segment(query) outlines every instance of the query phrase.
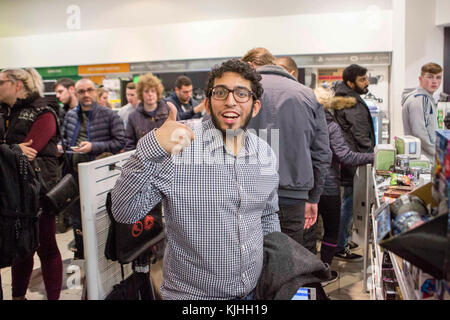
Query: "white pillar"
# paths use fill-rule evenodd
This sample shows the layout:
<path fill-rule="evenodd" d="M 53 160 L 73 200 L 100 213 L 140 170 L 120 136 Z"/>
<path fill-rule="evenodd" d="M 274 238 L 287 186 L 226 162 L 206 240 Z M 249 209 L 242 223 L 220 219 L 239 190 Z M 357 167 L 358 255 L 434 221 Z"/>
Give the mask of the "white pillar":
<path fill-rule="evenodd" d="M 393 47 L 391 70 L 391 84 L 389 113 L 390 117 L 390 126 L 391 130 L 390 135 L 391 143 L 393 142 L 393 138 L 403 134 L 403 129 L 401 108 L 401 93 L 405 87 L 406 67 L 406 0 L 393 0 L 393 25 L 392 29 L 393 33 L 392 37 L 393 41 L 392 49 Z"/>
<path fill-rule="evenodd" d="M 430 0 L 426 1 L 418 0 L 393 0 L 393 25 L 392 30 L 393 34 L 392 55 L 390 104 L 391 142 L 394 136 L 403 135 L 402 112 L 401 99 L 404 88 L 413 88 L 418 86 L 421 66 L 429 62 L 433 62 L 443 65 L 444 43 L 444 27 L 436 25 L 436 12 L 437 4 L 436 0 Z"/>

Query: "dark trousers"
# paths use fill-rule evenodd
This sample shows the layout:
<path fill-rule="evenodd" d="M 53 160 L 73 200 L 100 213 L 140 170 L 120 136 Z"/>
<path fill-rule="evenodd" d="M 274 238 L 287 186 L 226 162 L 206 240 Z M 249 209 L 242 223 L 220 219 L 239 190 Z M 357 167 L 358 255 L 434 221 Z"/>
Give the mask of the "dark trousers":
<path fill-rule="evenodd" d="M 80 201 L 79 200 L 71 206 L 71 219 L 73 230 L 75 242 L 76 251 L 74 255 L 75 259 L 84 259 L 84 250 L 82 230 L 81 209 L 80 205 Z"/>
<path fill-rule="evenodd" d="M 63 270 L 62 259 L 57 244 L 55 234 L 55 216 L 43 213 L 39 218 L 39 239 L 40 245 L 37 252 L 41 262 L 41 269 L 48 300 L 58 300 L 59 298 L 62 286 L 62 274 Z M 33 268 L 34 260 L 33 262 L 34 252 L 27 257 L 12 266 L 12 297 L 19 297 L 25 296 L 29 283 Z"/>
<path fill-rule="evenodd" d="M 325 263 L 331 265 L 337 246 L 339 234 L 340 218 L 341 200 L 340 195 L 330 196 L 322 195 L 319 202 L 318 207 L 318 213 L 321 215 L 323 223 L 324 233 L 321 245 L 321 260 Z"/>
<path fill-rule="evenodd" d="M 292 205 L 279 205 L 279 216 L 281 231 L 306 248 L 315 254 L 317 252 L 316 247 L 316 237 L 315 233 L 317 223 L 312 226 L 308 229 L 304 229 L 305 219 L 305 201 L 300 201 L 299 203 Z"/>

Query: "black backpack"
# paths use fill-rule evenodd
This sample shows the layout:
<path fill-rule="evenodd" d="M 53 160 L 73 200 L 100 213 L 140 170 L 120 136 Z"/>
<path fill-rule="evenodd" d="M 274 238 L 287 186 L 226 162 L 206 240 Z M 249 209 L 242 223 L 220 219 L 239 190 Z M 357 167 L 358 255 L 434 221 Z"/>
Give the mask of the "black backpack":
<path fill-rule="evenodd" d="M 34 170 L 25 155 L 22 154 L 20 147 L 16 144 L 12 145 L 0 144 L 0 268 L 6 267 L 10 266 L 24 258 L 36 250 L 39 245 L 39 236 L 38 232 L 39 226 L 39 197 L 40 185 Z"/>

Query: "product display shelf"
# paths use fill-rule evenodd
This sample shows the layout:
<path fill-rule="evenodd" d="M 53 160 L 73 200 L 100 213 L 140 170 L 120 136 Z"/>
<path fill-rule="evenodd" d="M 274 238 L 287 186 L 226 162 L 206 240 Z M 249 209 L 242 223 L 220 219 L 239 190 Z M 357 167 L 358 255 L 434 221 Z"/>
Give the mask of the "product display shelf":
<path fill-rule="evenodd" d="M 400 267 L 403 261 L 402 259 L 391 252 L 386 250 L 389 254 L 390 259 L 392 263 L 396 278 L 400 287 L 401 295 L 404 300 L 415 300 L 419 299 L 415 291 L 413 286 L 413 282 L 409 275 L 405 274 Z M 373 168 L 371 177 L 373 181 L 376 203 L 375 208 L 371 211 L 371 216 L 373 228 L 372 237 L 372 242 L 374 246 L 375 258 L 373 261 L 375 264 L 372 268 L 372 270 L 378 270 L 381 275 L 382 267 L 382 254 L 385 249 L 383 249 L 378 245 L 376 241 L 377 237 L 377 229 L 376 220 L 373 214 L 376 209 L 382 204 L 381 200 L 382 196 L 379 191 L 379 187 L 377 184 L 376 176 L 376 172 L 375 168 Z M 380 299 L 384 299 L 384 294 L 382 294 Z M 381 296 L 377 295 L 377 299 Z"/>
<path fill-rule="evenodd" d="M 375 246 L 371 245 L 370 255 L 371 267 L 371 278 L 370 276 L 371 281 L 369 290 L 370 292 L 370 296 L 371 300 L 383 300 L 383 293 L 381 285 L 381 275 L 380 271 L 382 271 L 376 267 L 377 265 L 375 261 L 376 261 L 374 249 L 375 249 Z"/>
<path fill-rule="evenodd" d="M 372 172 L 372 176 L 375 195 L 375 204 L 373 209 L 372 207 L 371 216 L 370 216 L 372 223 L 372 243 L 374 246 L 374 248 L 377 266 L 381 269 L 382 262 L 383 252 L 381 247 L 377 245 L 376 238 L 377 240 L 377 232 L 378 228 L 377 226 L 377 222 L 373 214 L 374 213 L 376 209 L 380 207 L 380 198 L 377 187 L 375 176 L 375 169 L 373 169 Z"/>
<path fill-rule="evenodd" d="M 418 295 L 414 289 L 412 279 L 403 272 L 400 266 L 403 260 L 390 251 L 388 251 L 396 276 L 402 295 L 404 300 L 418 300 L 420 299 Z"/>
<path fill-rule="evenodd" d="M 376 180 L 374 174 L 374 170 L 372 170 L 370 178 L 373 182 L 375 198 L 375 202 L 374 206 L 371 211 L 369 218 L 372 224 L 372 233 L 370 234 L 371 240 L 371 248 L 370 252 L 371 256 L 370 262 L 371 260 L 372 282 L 371 295 L 372 299 L 380 300 L 384 300 L 384 295 L 381 283 L 382 277 L 381 270 L 382 270 L 380 261 L 381 253 L 380 247 L 376 244 L 377 234 L 377 229 L 376 220 L 373 214 L 380 205 L 379 200 L 377 189 Z"/>

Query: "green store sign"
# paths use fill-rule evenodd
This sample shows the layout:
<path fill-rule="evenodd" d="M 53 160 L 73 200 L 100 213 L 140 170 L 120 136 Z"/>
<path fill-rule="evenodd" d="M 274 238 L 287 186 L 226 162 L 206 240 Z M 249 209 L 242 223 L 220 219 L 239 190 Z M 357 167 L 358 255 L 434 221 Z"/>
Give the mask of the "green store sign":
<path fill-rule="evenodd" d="M 52 79 L 64 77 L 70 77 L 77 76 L 78 78 L 78 66 L 66 66 L 64 67 L 60 67 L 40 68 L 36 68 L 36 69 L 43 78 L 52 78 Z"/>

